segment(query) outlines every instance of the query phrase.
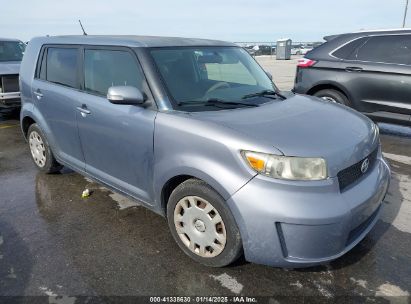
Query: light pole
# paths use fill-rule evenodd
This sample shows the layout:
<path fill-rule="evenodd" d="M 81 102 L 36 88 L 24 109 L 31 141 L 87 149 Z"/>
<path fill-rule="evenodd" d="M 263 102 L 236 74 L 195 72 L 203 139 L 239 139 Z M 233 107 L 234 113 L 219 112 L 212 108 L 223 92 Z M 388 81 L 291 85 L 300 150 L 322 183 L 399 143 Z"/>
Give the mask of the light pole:
<path fill-rule="evenodd" d="M 408 5 L 409 0 L 406 0 L 406 2 L 404 14 L 403 24 L 403 28 L 405 28 L 406 19 L 407 15 Z"/>

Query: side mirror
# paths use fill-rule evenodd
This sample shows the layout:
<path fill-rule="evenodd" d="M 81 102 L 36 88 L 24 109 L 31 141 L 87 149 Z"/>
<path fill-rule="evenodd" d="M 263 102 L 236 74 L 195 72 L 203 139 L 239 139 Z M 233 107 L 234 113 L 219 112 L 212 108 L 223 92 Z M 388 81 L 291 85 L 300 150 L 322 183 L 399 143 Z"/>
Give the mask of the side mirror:
<path fill-rule="evenodd" d="M 110 102 L 114 104 L 133 105 L 140 105 L 144 103 L 146 99 L 142 92 L 138 89 L 136 87 L 130 86 L 113 86 L 108 89 L 107 98 Z"/>
<path fill-rule="evenodd" d="M 266 75 L 268 76 L 271 81 L 273 78 L 272 74 L 269 72 L 265 71 Z"/>

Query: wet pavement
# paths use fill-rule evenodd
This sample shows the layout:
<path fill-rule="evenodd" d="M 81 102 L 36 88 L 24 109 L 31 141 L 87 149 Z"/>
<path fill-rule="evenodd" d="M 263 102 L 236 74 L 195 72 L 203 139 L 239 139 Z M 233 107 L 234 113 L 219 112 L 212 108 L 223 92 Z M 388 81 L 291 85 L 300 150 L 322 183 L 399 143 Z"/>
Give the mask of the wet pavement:
<path fill-rule="evenodd" d="M 397 133 L 391 125 L 382 126 L 382 138 L 383 150 L 392 167 L 393 179 L 385 201 L 382 217 L 368 236 L 350 252 L 341 258 L 327 265 L 308 269 L 288 270 L 252 264 L 241 260 L 234 265 L 220 269 L 208 268 L 196 263 L 182 253 L 169 233 L 165 219 L 129 200 L 111 192 L 70 170 L 63 170 L 62 174 L 46 175 L 38 172 L 31 160 L 27 146 L 20 132 L 16 118 L 0 119 L 0 296 L 45 295 L 64 302 L 55 303 L 74 303 L 74 297 L 100 295 L 108 296 L 139 295 L 192 295 L 302 296 L 332 300 L 342 296 L 380 297 L 398 303 L 409 303 L 411 290 L 411 128 L 406 127 Z M 81 199 L 81 193 L 86 187 L 93 191 L 89 198 Z"/>

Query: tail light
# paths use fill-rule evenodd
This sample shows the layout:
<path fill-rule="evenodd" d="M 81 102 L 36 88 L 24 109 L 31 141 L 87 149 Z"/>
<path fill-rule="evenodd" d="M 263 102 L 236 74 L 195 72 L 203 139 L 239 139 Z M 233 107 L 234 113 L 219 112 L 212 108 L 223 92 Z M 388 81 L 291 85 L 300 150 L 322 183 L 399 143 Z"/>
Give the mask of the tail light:
<path fill-rule="evenodd" d="M 306 68 L 311 67 L 317 63 L 316 61 L 310 59 L 304 58 L 302 58 L 298 60 L 298 62 L 297 66 L 302 68 Z"/>

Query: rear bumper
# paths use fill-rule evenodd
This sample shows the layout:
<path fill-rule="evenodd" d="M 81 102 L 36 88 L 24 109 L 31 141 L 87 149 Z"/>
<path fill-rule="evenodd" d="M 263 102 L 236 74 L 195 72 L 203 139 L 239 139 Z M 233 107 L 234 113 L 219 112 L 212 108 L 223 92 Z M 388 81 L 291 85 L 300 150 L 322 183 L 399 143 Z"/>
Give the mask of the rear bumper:
<path fill-rule="evenodd" d="M 373 169 L 359 183 L 343 193 L 339 192 L 339 187 L 337 178 L 331 178 L 326 181 L 310 183 L 275 181 L 271 179 L 258 176 L 252 180 L 242 188 L 227 201 L 238 223 L 243 241 L 245 256 L 248 261 L 261 264 L 283 267 L 307 267 L 333 260 L 343 255 L 359 243 L 372 228 L 378 220 L 381 209 L 381 204 L 388 189 L 390 178 L 390 169 L 384 160 L 380 156 Z"/>
<path fill-rule="evenodd" d="M 19 107 L 21 104 L 21 97 L 20 92 L 15 92 L 1 93 L 0 91 L 0 108 Z"/>

